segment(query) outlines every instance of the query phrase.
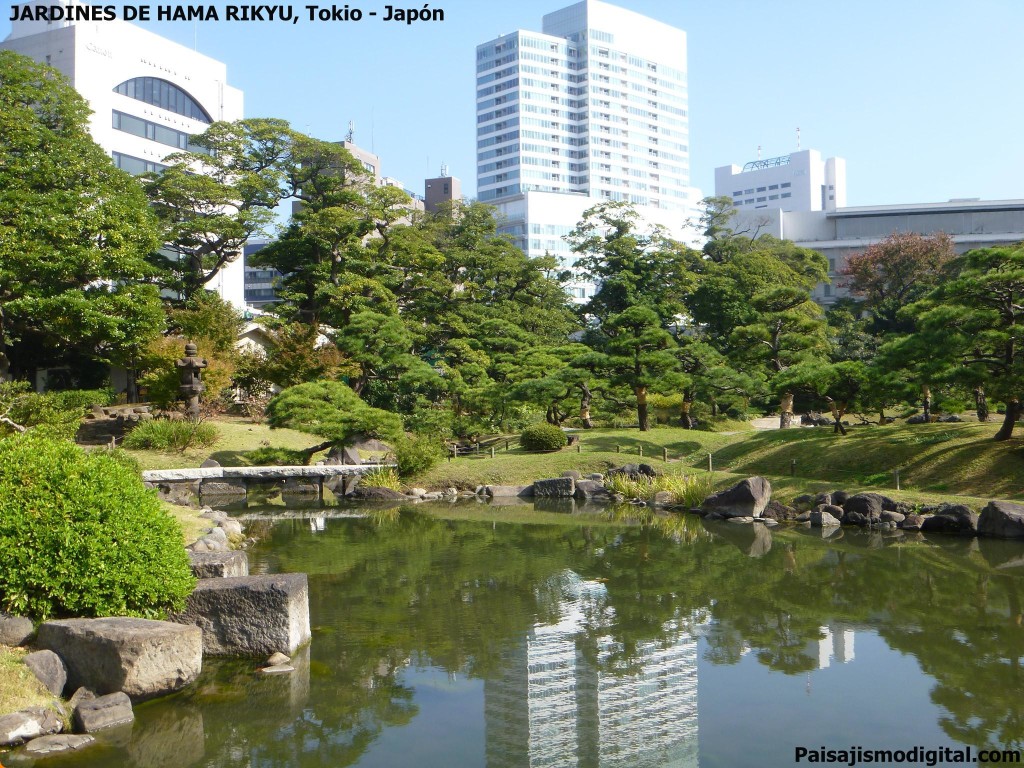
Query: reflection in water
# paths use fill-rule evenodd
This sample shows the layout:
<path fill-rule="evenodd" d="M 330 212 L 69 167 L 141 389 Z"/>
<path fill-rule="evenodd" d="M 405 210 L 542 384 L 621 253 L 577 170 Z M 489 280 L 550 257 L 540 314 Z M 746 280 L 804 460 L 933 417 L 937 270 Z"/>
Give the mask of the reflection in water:
<path fill-rule="evenodd" d="M 617 643 L 610 637 L 599 633 L 608 617 L 606 587 L 567 570 L 553 579 L 560 586 L 562 614 L 558 623 L 537 626 L 504 654 L 502 670 L 485 682 L 486 768 L 544 768 L 551 766 L 646 768 L 697 766 L 697 640 L 672 622 L 664 628 L 667 641 L 642 643 L 628 671 L 608 668 Z"/>
<path fill-rule="evenodd" d="M 182 694 L 142 705 L 130 735 L 62 762 L 62 766 L 163 766 L 169 753 L 175 765 L 209 768 L 311 768 L 315 766 L 515 768 L 530 766 L 726 766 L 791 764 L 793 744 L 804 734 L 830 734 L 847 744 L 904 747 L 918 743 L 1010 747 L 1024 745 L 1024 606 L 1022 543 L 840 531 L 828 539 L 811 529 L 730 524 L 705 525 L 691 516 L 660 516 L 650 510 L 566 515 L 555 524 L 510 523 L 503 515 L 527 516 L 522 506 L 495 508 L 485 522 L 435 517 L 418 509 L 378 509 L 366 517 L 320 509 L 279 519 L 253 517 L 249 529 L 263 538 L 250 563 L 254 573 L 307 571 L 314 641 L 292 676 L 260 678 L 254 660 L 209 662 L 197 684 Z"/>

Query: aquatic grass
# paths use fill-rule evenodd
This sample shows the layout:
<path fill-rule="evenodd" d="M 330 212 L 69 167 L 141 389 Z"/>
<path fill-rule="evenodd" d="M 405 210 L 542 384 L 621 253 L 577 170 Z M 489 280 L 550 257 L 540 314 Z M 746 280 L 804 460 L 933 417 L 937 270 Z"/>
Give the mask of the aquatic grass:
<path fill-rule="evenodd" d="M 374 487 L 387 488 L 398 491 L 402 490 L 402 484 L 398 474 L 394 468 L 386 467 L 382 467 L 370 471 L 362 475 L 359 480 L 359 485 L 366 487 Z"/>
<path fill-rule="evenodd" d="M 621 495 L 627 499 L 651 500 L 658 492 L 667 492 L 673 495 L 673 504 L 689 507 L 698 506 L 713 490 L 712 478 L 703 472 L 688 475 L 678 474 L 663 474 L 652 478 L 643 476 L 633 479 L 623 475 L 613 475 L 605 479 L 606 486 L 610 492 Z"/>

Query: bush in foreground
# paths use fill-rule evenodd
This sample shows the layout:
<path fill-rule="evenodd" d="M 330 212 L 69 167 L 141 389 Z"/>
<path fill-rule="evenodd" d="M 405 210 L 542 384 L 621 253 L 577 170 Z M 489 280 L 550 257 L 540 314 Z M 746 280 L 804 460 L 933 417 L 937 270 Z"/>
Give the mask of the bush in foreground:
<path fill-rule="evenodd" d="M 406 435 L 393 442 L 395 459 L 399 476 L 404 479 L 424 474 L 441 462 L 447 454 L 446 448 L 441 441 L 424 435 Z"/>
<path fill-rule="evenodd" d="M 520 435 L 520 444 L 523 449 L 529 451 L 559 451 L 567 445 L 567 439 L 565 433 L 558 427 L 544 422 L 527 426 Z"/>
<path fill-rule="evenodd" d="M 0 563 L 0 609 L 41 619 L 57 616 L 131 615 L 160 618 L 169 609 L 180 609 L 194 584 L 178 524 L 164 510 L 130 465 L 104 452 L 86 452 L 68 442 L 29 435 L 0 440 Z"/>

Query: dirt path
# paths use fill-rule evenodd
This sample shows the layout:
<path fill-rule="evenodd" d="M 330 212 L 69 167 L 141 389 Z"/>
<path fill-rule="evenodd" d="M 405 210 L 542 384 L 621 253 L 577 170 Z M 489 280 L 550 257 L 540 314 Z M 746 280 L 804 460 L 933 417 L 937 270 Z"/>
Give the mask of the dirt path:
<path fill-rule="evenodd" d="M 755 430 L 770 430 L 779 428 L 779 416 L 767 417 L 753 419 L 749 422 Z"/>

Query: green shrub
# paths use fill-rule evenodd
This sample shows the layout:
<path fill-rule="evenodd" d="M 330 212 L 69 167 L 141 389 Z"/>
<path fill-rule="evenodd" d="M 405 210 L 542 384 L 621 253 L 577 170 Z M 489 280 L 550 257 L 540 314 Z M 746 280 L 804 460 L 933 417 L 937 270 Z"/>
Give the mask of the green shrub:
<path fill-rule="evenodd" d="M 278 447 L 262 447 L 247 452 L 243 455 L 250 464 L 258 466 L 297 466 L 306 465 L 311 454 L 305 451 Z"/>
<path fill-rule="evenodd" d="M 180 609 L 194 584 L 178 523 L 164 511 L 154 493 L 145 489 L 139 476 L 125 462 L 102 451 L 86 452 L 69 442 L 29 434 L 0 440 L 0 590 L 0 609 L 43 619 L 53 616 L 130 615 L 159 618 L 169 609 Z"/>
<path fill-rule="evenodd" d="M 131 449 L 146 449 L 166 451 L 182 451 L 194 447 L 210 447 L 220 439 L 220 433 L 213 424 L 186 420 L 174 421 L 163 419 L 142 422 L 126 435 L 123 442 L 124 447 Z"/>
<path fill-rule="evenodd" d="M 520 446 L 527 451 L 559 451 L 567 445 L 567 438 L 565 434 L 559 427 L 545 423 L 538 423 L 526 427 L 520 435 Z"/>
<path fill-rule="evenodd" d="M 72 440 L 77 432 L 81 419 L 92 405 L 109 405 L 113 400 L 113 393 L 109 390 L 73 390 L 49 392 L 40 394 L 33 391 L 29 382 L 0 382 L 0 412 L 7 412 L 8 417 L 15 423 L 53 437 Z M 14 429 L 0 423 L 0 435 L 15 433 Z"/>
<path fill-rule="evenodd" d="M 445 446 L 438 440 L 422 435 L 404 436 L 393 443 L 398 475 L 403 478 L 409 478 L 425 473 L 443 461 L 447 453 Z"/>
<path fill-rule="evenodd" d="M 392 467 L 374 469 L 360 476 L 359 485 L 366 487 L 376 487 L 389 488 L 393 490 L 400 491 L 402 486 L 398 473 Z"/>

